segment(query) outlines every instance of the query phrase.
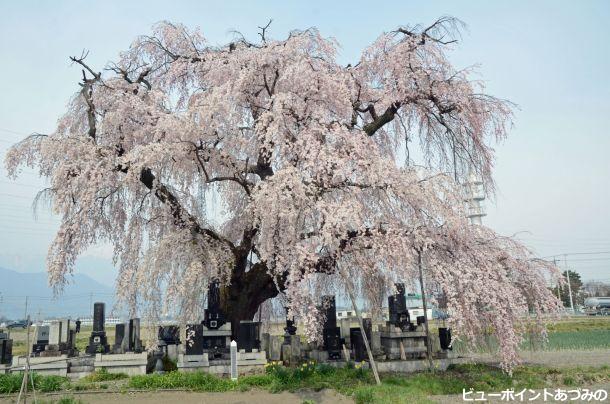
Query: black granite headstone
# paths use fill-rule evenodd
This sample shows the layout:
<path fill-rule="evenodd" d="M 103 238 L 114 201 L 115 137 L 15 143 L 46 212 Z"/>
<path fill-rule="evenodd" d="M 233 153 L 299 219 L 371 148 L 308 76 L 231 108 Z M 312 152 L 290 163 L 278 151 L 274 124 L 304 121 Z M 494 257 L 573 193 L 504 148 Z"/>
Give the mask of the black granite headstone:
<path fill-rule="evenodd" d="M 339 327 L 337 327 L 336 314 L 336 309 L 335 296 L 322 296 L 322 304 L 318 309 L 324 314 L 323 335 L 324 348 L 328 353 L 329 359 L 340 359 L 343 341 Z"/>
<path fill-rule="evenodd" d="M 406 306 L 406 300 L 404 284 L 400 283 L 396 283 L 397 294 L 388 296 L 389 322 L 396 327 L 397 327 L 404 331 L 411 330 L 414 328 L 411 322 L 409 313 Z"/>
<path fill-rule="evenodd" d="M 114 351 L 116 352 L 120 351 L 125 333 L 125 324 L 123 323 L 119 323 L 115 325 L 115 336 Z"/>
<path fill-rule="evenodd" d="M 451 329 L 442 327 L 441 326 L 438 330 L 439 334 L 439 338 L 440 346 L 442 350 L 450 350 L 452 349 L 451 344 Z"/>
<path fill-rule="evenodd" d="M 209 284 L 208 293 L 208 308 L 204 312 L 204 319 L 202 323 L 209 329 L 218 329 L 227 322 L 223 314 L 221 309 L 220 292 L 220 284 L 218 280 L 214 280 Z"/>
<path fill-rule="evenodd" d="M 186 324 L 186 337 L 185 350 L 187 355 L 202 355 L 204 347 L 203 344 L 203 334 L 202 336 L 203 328 L 203 324 Z"/>
<path fill-rule="evenodd" d="M 8 337 L 7 333 L 0 332 L 0 364 L 11 364 L 12 360 L 12 346 L 13 340 Z"/>
<path fill-rule="evenodd" d="M 360 362 L 367 359 L 367 354 L 362 333 L 360 328 L 351 328 L 350 332 L 351 352 L 352 350 L 353 357 L 356 362 Z"/>
<path fill-rule="evenodd" d="M 93 324 L 93 331 L 96 332 L 104 331 L 105 319 L 105 304 L 100 302 L 94 303 Z"/>
<path fill-rule="evenodd" d="M 253 349 L 260 349 L 260 327 L 261 323 L 253 321 L 240 321 L 238 337 L 237 342 L 239 349 L 244 349 L 248 352 L 252 352 Z"/>
<path fill-rule="evenodd" d="M 165 342 L 168 345 L 176 345 L 180 344 L 180 331 L 179 326 L 173 325 L 168 326 L 159 326 L 158 333 L 158 339 Z"/>
<path fill-rule="evenodd" d="M 286 307 L 286 325 L 284 328 L 285 334 L 291 336 L 296 335 L 297 328 L 295 324 L 294 317 L 290 318 L 288 316 L 288 310 Z"/>
<path fill-rule="evenodd" d="M 321 310 L 323 314 L 324 312 L 325 317 L 324 328 L 329 328 L 329 329 L 337 327 L 336 316 L 336 309 L 335 296 L 327 296 L 322 296 L 322 303 Z"/>
<path fill-rule="evenodd" d="M 143 351 L 142 343 L 140 337 L 140 318 L 133 318 L 129 320 L 129 338 L 130 338 L 128 346 L 129 346 L 129 351 L 139 353 Z"/>
<path fill-rule="evenodd" d="M 105 324 L 105 315 L 104 317 L 105 304 L 101 302 L 94 303 L 93 324 L 93 329 L 89 340 L 89 344 L 86 349 L 86 353 L 93 355 L 97 353 L 108 353 L 110 349 L 107 340 L 106 333 L 104 328 Z"/>

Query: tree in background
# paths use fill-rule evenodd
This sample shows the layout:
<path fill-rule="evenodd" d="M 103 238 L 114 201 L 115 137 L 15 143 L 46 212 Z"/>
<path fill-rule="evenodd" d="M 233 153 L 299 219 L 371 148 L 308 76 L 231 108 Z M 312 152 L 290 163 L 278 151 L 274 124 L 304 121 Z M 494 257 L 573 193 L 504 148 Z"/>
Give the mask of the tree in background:
<path fill-rule="evenodd" d="M 584 304 L 585 295 L 581 289 L 583 285 L 580 274 L 576 272 L 571 270 L 567 270 L 562 273 L 563 277 L 565 281 L 562 285 L 558 286 L 553 289 L 554 294 L 559 297 L 564 307 L 569 308 L 571 307 L 570 302 L 570 288 L 568 288 L 568 274 L 569 272 L 569 277 L 572 295 L 572 298 L 574 306 Z"/>
<path fill-rule="evenodd" d="M 342 66 L 336 62 L 337 44 L 314 29 L 293 32 L 284 40 L 269 39 L 267 26 L 262 28 L 257 43 L 239 36 L 225 46 L 210 46 L 200 32 L 167 22 L 155 25 L 153 34 L 140 37 L 102 73 L 87 64 L 84 56 L 70 58 L 83 69 L 81 85 L 53 134 L 31 136 L 13 147 L 5 160 L 10 175 L 16 176 L 21 165 L 36 167 L 52 186 L 43 192 L 63 222 L 50 248 L 47 261 L 50 283 L 60 289 L 82 250 L 99 241 L 111 242 L 120 271 L 117 282 L 118 298 L 131 307 L 152 315 L 173 312 L 192 320 L 201 314 L 203 296 L 211 279 L 222 281 L 221 305 L 236 334 L 239 320 L 251 320 L 262 303 L 281 294 L 292 314 L 300 316 L 309 340 L 319 337 L 322 317 L 317 308 L 321 294 L 345 291 L 346 282 L 376 307 L 381 307 L 379 290 L 391 290 L 394 281 L 416 284 L 420 256 L 428 286 L 442 290 L 455 334 L 475 343 L 480 331 L 491 326 L 501 343 L 500 353 L 507 368 L 517 363 L 518 324 L 530 308 L 538 317 L 559 308 L 545 281 L 559 277 L 555 267 L 533 258 L 527 248 L 484 227 L 468 224 L 460 182 L 473 172 L 492 190 L 493 142 L 504 138 L 511 123 L 511 103 L 486 94 L 481 82 L 472 79 L 472 68 L 454 69 L 447 56 L 459 37 L 460 21 L 444 17 L 428 27 L 403 27 L 381 35 L 353 64 Z"/>
<path fill-rule="evenodd" d="M 598 281 L 589 281 L 584 283 L 583 288 L 582 288 L 587 297 L 606 297 L 610 296 L 610 284 L 604 282 Z"/>

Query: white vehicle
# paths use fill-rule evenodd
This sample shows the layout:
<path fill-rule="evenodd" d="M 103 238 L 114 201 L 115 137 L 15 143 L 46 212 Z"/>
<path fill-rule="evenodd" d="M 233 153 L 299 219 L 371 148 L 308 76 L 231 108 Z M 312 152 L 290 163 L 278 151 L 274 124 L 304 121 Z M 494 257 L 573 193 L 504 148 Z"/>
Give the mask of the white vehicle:
<path fill-rule="evenodd" d="M 589 315 L 610 315 L 610 297 L 592 297 L 586 299 L 584 303 L 585 308 L 584 312 Z"/>

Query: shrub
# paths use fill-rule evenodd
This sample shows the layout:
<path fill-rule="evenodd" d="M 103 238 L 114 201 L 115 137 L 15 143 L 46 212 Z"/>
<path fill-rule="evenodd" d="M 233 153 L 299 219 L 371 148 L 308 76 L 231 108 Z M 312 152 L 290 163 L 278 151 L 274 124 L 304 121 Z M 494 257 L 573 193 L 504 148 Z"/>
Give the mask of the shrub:
<path fill-rule="evenodd" d="M 69 383 L 67 378 L 56 376 L 44 376 L 33 373 L 29 375 L 33 379 L 35 388 L 37 391 L 46 392 L 58 391 L 62 389 L 63 385 Z M 21 386 L 23 379 L 23 374 L 19 373 L 0 375 L 0 393 L 5 394 L 16 393 L 20 391 Z M 29 380 L 28 383 L 32 383 Z"/>
<path fill-rule="evenodd" d="M 87 382 L 99 382 L 117 380 L 124 379 L 130 377 L 124 373 L 110 373 L 104 368 L 98 370 L 84 377 L 83 380 Z"/>
<path fill-rule="evenodd" d="M 22 380 L 22 374 L 0 374 L 0 394 L 7 394 L 17 392 L 19 391 L 21 386 Z"/>
<path fill-rule="evenodd" d="M 210 374 L 201 372 L 184 373 L 180 372 L 169 372 L 164 374 L 155 374 L 135 376 L 129 379 L 129 387 L 141 389 L 160 389 L 183 388 L 199 391 L 220 392 L 228 391 L 234 389 L 234 384 L 231 380 L 220 378 Z"/>

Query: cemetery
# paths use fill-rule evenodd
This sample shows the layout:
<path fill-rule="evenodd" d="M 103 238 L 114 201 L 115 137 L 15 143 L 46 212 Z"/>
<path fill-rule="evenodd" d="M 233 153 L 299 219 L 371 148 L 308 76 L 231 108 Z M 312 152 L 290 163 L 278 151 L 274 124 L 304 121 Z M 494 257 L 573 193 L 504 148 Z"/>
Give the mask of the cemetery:
<path fill-rule="evenodd" d="M 237 333 L 233 334 L 220 305 L 220 292 L 218 280 L 209 284 L 207 304 L 202 322 L 186 324 L 183 331 L 179 325 L 158 325 L 157 339 L 153 349 L 146 349 L 141 337 L 141 323 L 139 318 L 131 318 L 127 322 L 114 324 L 114 344 L 110 345 L 105 325 L 105 304 L 99 301 L 93 305 L 93 325 L 85 351 L 80 353 L 75 344 L 77 326 L 69 319 L 51 321 L 50 325 L 40 325 L 35 328 L 29 355 L 11 355 L 11 340 L 6 333 L 0 333 L 2 373 L 21 373 L 28 365 L 30 371 L 43 375 L 55 375 L 77 380 L 98 371 L 125 374 L 131 376 L 153 373 L 164 373 L 163 359 L 175 362 L 178 372 L 203 372 L 223 377 L 234 377 L 264 372 L 269 363 L 280 363 L 288 367 L 297 367 L 304 363 L 318 363 L 340 368 L 359 362 L 363 368 L 371 368 L 371 356 L 379 372 L 414 372 L 430 368 L 445 369 L 451 364 L 464 362 L 451 351 L 450 330 L 440 327 L 439 335 L 428 339 L 424 327 L 427 320 L 423 315 L 413 320 L 407 310 L 404 284 L 396 284 L 396 293 L 388 297 L 389 321 L 374 324 L 370 318 L 363 319 L 363 328 L 352 318 L 337 319 L 335 295 L 323 296 L 319 309 L 324 315 L 323 338 L 320 343 L 309 343 L 300 337 L 294 318 L 286 318 L 283 336 L 261 332 L 261 321 L 241 321 Z M 232 343 L 232 335 L 236 336 L 236 341 Z M 370 347 L 370 358 L 366 346 Z"/>

